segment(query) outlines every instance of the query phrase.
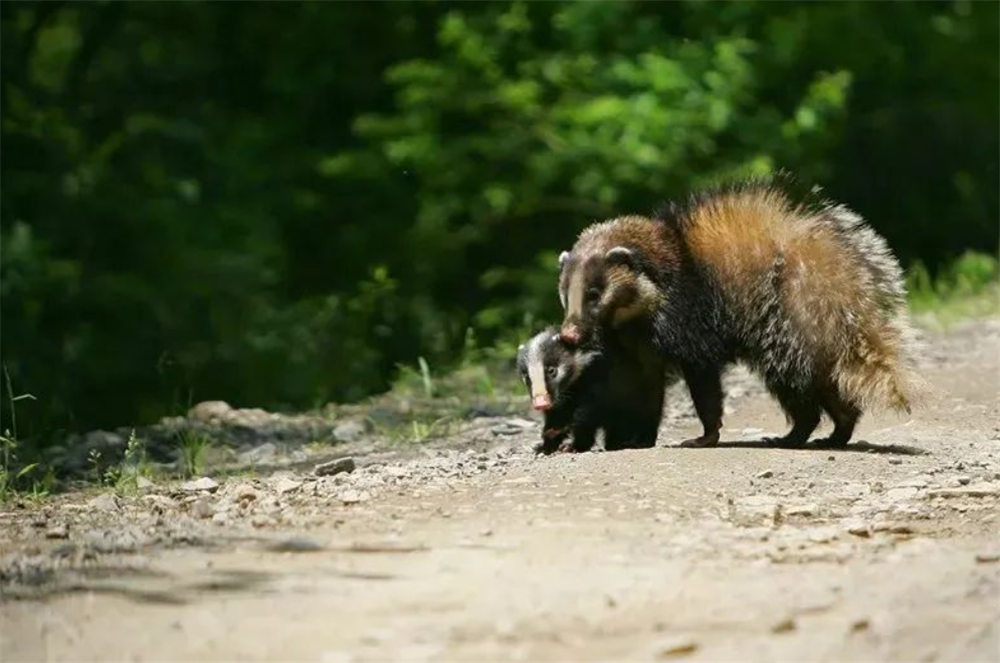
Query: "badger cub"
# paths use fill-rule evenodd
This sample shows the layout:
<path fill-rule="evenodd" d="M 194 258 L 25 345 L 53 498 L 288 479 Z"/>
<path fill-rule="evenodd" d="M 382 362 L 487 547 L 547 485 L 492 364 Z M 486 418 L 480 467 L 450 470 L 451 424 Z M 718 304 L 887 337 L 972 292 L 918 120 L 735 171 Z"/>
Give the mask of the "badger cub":
<path fill-rule="evenodd" d="M 519 347 L 517 360 L 518 370 L 530 394 L 534 408 L 544 413 L 544 424 L 540 452 L 549 454 L 557 450 L 586 451 L 593 447 L 598 429 L 604 431 L 604 446 L 606 450 L 651 447 L 655 445 L 662 413 L 665 380 L 661 378 L 652 387 L 641 379 L 641 372 L 614 354 L 608 354 L 598 349 L 574 349 L 562 340 L 556 328 L 548 328 Z"/>

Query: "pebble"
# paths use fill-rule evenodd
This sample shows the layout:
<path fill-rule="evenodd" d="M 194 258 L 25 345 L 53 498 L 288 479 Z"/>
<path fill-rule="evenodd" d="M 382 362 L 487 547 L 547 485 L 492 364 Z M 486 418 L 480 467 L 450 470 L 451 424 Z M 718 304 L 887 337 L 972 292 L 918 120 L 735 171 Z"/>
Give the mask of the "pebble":
<path fill-rule="evenodd" d="M 766 479 L 774 477 L 774 472 L 771 470 L 766 470 L 756 475 L 756 478 L 761 479 Z"/>
<path fill-rule="evenodd" d="M 301 482 L 285 478 L 283 478 L 277 482 L 275 488 L 278 493 L 282 495 L 296 491 L 302 486 Z"/>
<path fill-rule="evenodd" d="M 345 457 L 316 465 L 313 471 L 316 476 L 330 476 L 342 473 L 348 473 L 353 472 L 356 468 L 356 464 L 353 457 Z"/>
<path fill-rule="evenodd" d="M 244 464 L 257 464 L 274 459 L 277 455 L 278 450 L 275 444 L 271 442 L 267 442 L 247 451 L 242 453 L 238 457 L 239 461 Z"/>
<path fill-rule="evenodd" d="M 45 536 L 46 539 L 67 539 L 69 535 L 68 527 L 64 524 L 60 524 L 51 528 L 46 531 Z"/>
<path fill-rule="evenodd" d="M 909 486 L 905 487 L 890 488 L 885 494 L 887 499 L 893 502 L 900 502 L 909 500 L 917 496 L 919 491 L 916 487 Z"/>
<path fill-rule="evenodd" d="M 360 491 L 351 489 L 343 492 L 340 496 L 340 500 L 345 504 L 352 504 L 366 501 L 370 498 L 370 494 L 365 491 Z"/>
<path fill-rule="evenodd" d="M 223 401 L 206 401 L 197 404 L 188 411 L 188 417 L 193 420 L 207 422 L 226 418 L 233 410 L 229 404 Z"/>
<path fill-rule="evenodd" d="M 176 509 L 178 507 L 178 503 L 174 500 L 164 495 L 152 494 L 143 497 L 143 500 L 147 502 L 155 509 L 159 509 L 165 511 Z"/>
<path fill-rule="evenodd" d="M 120 502 L 116 495 L 109 493 L 104 493 L 88 501 L 87 506 L 88 508 L 105 512 L 115 512 L 120 510 Z"/>
<path fill-rule="evenodd" d="M 811 542 L 818 543 L 827 543 L 838 538 L 838 534 L 833 528 L 821 528 L 810 532 L 808 537 Z"/>
<path fill-rule="evenodd" d="M 772 633 L 785 633 L 793 631 L 796 629 L 796 623 L 794 619 L 790 617 L 780 621 L 773 625 L 771 629 Z"/>
<path fill-rule="evenodd" d="M 333 430 L 333 435 L 337 441 L 344 442 L 352 442 L 356 441 L 365 435 L 370 430 L 365 420 L 349 420 L 340 423 L 335 426 Z"/>
<path fill-rule="evenodd" d="M 190 512 L 192 516 L 201 519 L 205 519 L 213 517 L 216 510 L 215 505 L 212 499 L 208 497 L 202 497 L 195 501 L 190 507 Z"/>
<path fill-rule="evenodd" d="M 992 484 L 977 484 L 979 485 L 959 488 L 945 488 L 928 491 L 928 497 L 956 498 L 957 497 L 983 497 L 1000 496 L 1000 488 Z"/>
<path fill-rule="evenodd" d="M 872 533 L 872 528 L 867 522 L 859 520 L 855 520 L 853 521 L 846 521 L 844 524 L 844 528 L 849 534 L 863 538 L 869 538 Z"/>
<path fill-rule="evenodd" d="M 996 552 L 988 552 L 986 553 L 977 553 L 975 556 L 975 561 L 978 563 L 994 563 L 1000 561 L 1000 553 Z"/>
<path fill-rule="evenodd" d="M 496 436 L 506 436 L 517 435 L 523 432 L 523 430 L 520 426 L 512 425 L 508 422 L 495 425 L 491 430 L 492 434 Z"/>
<path fill-rule="evenodd" d="M 239 503 L 243 503 L 253 501 L 259 499 L 260 493 L 252 486 L 248 484 L 240 484 L 233 492 L 233 499 Z"/>
<path fill-rule="evenodd" d="M 892 465 L 899 465 L 903 463 L 902 459 L 896 458 L 891 458 L 887 461 Z"/>
<path fill-rule="evenodd" d="M 786 512 L 789 516 L 811 516 L 816 515 L 819 511 L 819 506 L 816 504 L 802 504 L 789 507 Z"/>
<path fill-rule="evenodd" d="M 664 659 L 688 655 L 695 652 L 698 648 L 699 644 L 690 637 L 682 636 L 674 636 L 661 639 L 655 646 L 655 654 L 658 659 Z"/>
<path fill-rule="evenodd" d="M 200 491 L 214 492 L 219 489 L 219 484 L 213 479 L 209 477 L 202 477 L 195 480 L 189 481 L 181 485 L 182 490 L 190 492 L 202 492 Z"/>

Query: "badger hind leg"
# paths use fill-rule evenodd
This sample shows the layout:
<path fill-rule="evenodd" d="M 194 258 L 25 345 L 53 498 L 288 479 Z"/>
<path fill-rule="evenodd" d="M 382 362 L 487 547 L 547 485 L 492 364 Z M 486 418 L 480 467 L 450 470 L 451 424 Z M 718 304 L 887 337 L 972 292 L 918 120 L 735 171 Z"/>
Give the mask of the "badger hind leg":
<path fill-rule="evenodd" d="M 763 442 L 777 446 L 792 447 L 801 446 L 807 442 L 811 434 L 819 424 L 821 415 L 820 402 L 810 390 L 798 389 L 786 384 L 772 382 L 768 384 L 769 391 L 775 396 L 792 425 L 791 430 L 784 436 L 780 437 L 764 438 Z"/>
<path fill-rule="evenodd" d="M 847 400 L 834 385 L 822 392 L 821 399 L 823 408 L 834 423 L 834 429 L 828 437 L 817 440 L 817 444 L 828 446 L 845 446 L 851 438 L 856 425 L 862 414 L 861 408 Z"/>

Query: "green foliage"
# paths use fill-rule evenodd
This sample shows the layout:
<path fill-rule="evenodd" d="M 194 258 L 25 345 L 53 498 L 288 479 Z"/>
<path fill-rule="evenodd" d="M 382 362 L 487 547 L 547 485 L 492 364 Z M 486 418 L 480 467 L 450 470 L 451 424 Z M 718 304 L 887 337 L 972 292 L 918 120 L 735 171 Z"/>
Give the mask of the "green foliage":
<path fill-rule="evenodd" d="M 179 436 L 179 445 L 181 470 L 186 477 L 193 477 L 202 474 L 205 467 L 205 458 L 213 443 L 210 437 L 189 431 L 184 431 Z"/>
<path fill-rule="evenodd" d="M 24 494 L 25 484 L 31 479 L 29 496 L 40 497 L 48 494 L 54 486 L 54 475 L 51 468 L 42 473 L 43 467 L 39 462 L 22 463 L 18 457 L 18 434 L 16 414 L 16 405 L 19 401 L 34 400 L 34 396 L 30 394 L 15 395 L 11 379 L 7 367 L 3 366 L 4 388 L 8 401 L 11 420 L 11 429 L 5 429 L 0 438 L 0 505 L 14 496 Z"/>
<path fill-rule="evenodd" d="M 144 443 L 137 437 L 134 428 L 129 435 L 123 459 L 114 476 L 114 485 L 117 491 L 123 493 L 136 492 L 139 488 L 139 477 L 146 478 L 152 476 L 152 465 L 148 459 Z"/>
<path fill-rule="evenodd" d="M 1000 314 L 1000 261 L 993 255 L 969 251 L 941 268 L 934 277 L 921 261 L 917 261 L 908 271 L 907 278 L 910 303 L 912 310 L 926 322 L 941 327 L 946 327 L 956 321 L 968 318 Z"/>
<path fill-rule="evenodd" d="M 145 423 L 208 398 L 268 408 L 301 408 L 362 398 L 390 387 L 400 365 L 422 367 L 400 375 L 425 396 L 500 393 L 517 340 L 559 314 L 555 285 L 557 256 L 590 221 L 615 214 L 646 211 L 662 199 L 723 177 L 788 168 L 859 210 L 886 237 L 908 265 L 919 259 L 932 274 L 968 250 L 997 251 L 998 7 L 997 3 L 409 3 L 18 3 L 0 4 L 3 162 L 0 207 L 0 306 L 4 323 L 3 357 L 15 383 L 43 398 L 19 403 L 21 449 L 69 430 Z M 4 399 L 0 418 L 13 419 L 13 403 Z"/>

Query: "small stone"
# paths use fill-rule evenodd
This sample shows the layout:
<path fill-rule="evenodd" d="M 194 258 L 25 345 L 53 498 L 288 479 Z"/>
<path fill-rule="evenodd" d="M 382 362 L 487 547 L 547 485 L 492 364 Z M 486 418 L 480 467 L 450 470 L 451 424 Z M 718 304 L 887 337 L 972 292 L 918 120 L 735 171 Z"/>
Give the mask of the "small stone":
<path fill-rule="evenodd" d="M 994 563 L 1000 561 L 1000 552 L 988 552 L 984 553 L 977 553 L 975 556 L 975 561 L 978 563 Z"/>
<path fill-rule="evenodd" d="M 849 521 L 845 522 L 845 529 L 849 534 L 863 538 L 868 538 L 871 536 L 872 532 L 871 526 L 866 522 L 859 520 Z"/>
<path fill-rule="evenodd" d="M 45 534 L 45 539 L 67 539 L 69 535 L 68 527 L 64 524 L 60 524 L 48 529 Z"/>
<path fill-rule="evenodd" d="M 818 543 L 827 543 L 838 538 L 837 532 L 831 528 L 820 528 L 822 529 L 817 529 L 810 532 L 808 537 L 811 542 Z"/>
<path fill-rule="evenodd" d="M 276 456 L 278 451 L 276 446 L 273 442 L 268 442 L 242 453 L 238 457 L 239 461 L 244 464 L 257 464 L 273 460 Z"/>
<path fill-rule="evenodd" d="M 906 524 L 897 524 L 890 526 L 888 531 L 892 534 L 905 535 L 909 535 L 915 533 L 912 527 Z"/>
<path fill-rule="evenodd" d="M 971 477 L 963 475 L 963 476 L 954 477 L 959 485 L 964 486 L 968 485 L 971 481 Z"/>
<path fill-rule="evenodd" d="M 251 519 L 251 525 L 257 528 L 267 527 L 275 524 L 276 522 L 273 518 L 265 514 L 255 514 Z"/>
<path fill-rule="evenodd" d="M 330 476 L 342 473 L 348 473 L 353 472 L 356 468 L 355 460 L 351 457 L 345 457 L 316 465 L 313 471 L 316 476 Z"/>
<path fill-rule="evenodd" d="M 831 455 L 826 459 L 829 461 L 835 461 L 836 459 L 836 457 L 832 455 Z"/>
<path fill-rule="evenodd" d="M 483 529 L 480 533 L 480 536 L 485 537 L 491 537 L 493 534 L 493 530 L 489 528 L 485 528 L 487 529 Z"/>
<path fill-rule="evenodd" d="M 338 423 L 333 430 L 333 434 L 336 439 L 341 442 L 353 442 L 363 437 L 370 429 L 366 419 L 359 420 L 353 419 Z"/>
<path fill-rule="evenodd" d="M 771 470 L 766 470 L 756 475 L 756 478 L 761 479 L 766 479 L 774 477 L 774 472 Z"/>
<path fill-rule="evenodd" d="M 395 478 L 405 478 L 410 476 L 411 472 L 409 468 L 399 465 L 386 466 L 384 470 L 386 475 Z"/>
<path fill-rule="evenodd" d="M 892 465 L 898 465 L 902 464 L 902 459 L 896 458 L 891 458 L 887 461 Z"/>
<path fill-rule="evenodd" d="M 277 482 L 275 488 L 278 493 L 283 495 L 284 494 L 293 492 L 299 489 L 302 484 L 298 481 L 290 480 L 292 479 L 283 478 Z"/>
<path fill-rule="evenodd" d="M 323 551 L 324 545 L 312 540 L 301 538 L 289 538 L 267 544 L 267 549 L 273 552 L 286 552 L 297 553 Z"/>
<path fill-rule="evenodd" d="M 771 629 L 772 633 L 785 633 L 793 631 L 796 629 L 796 623 L 794 618 L 788 617 L 774 624 Z"/>
<path fill-rule="evenodd" d="M 340 499 L 344 504 L 353 504 L 363 502 L 370 499 L 370 495 L 365 491 L 360 491 L 351 489 L 345 491 L 341 494 Z"/>
<path fill-rule="evenodd" d="M 245 503 L 259 499 L 259 492 L 252 486 L 248 484 L 240 484 L 233 492 L 233 499 L 239 503 Z"/>
<path fill-rule="evenodd" d="M 188 413 L 188 418 L 193 420 L 206 422 L 226 418 L 233 410 L 229 404 L 223 401 L 206 401 L 198 404 L 191 408 Z"/>
<path fill-rule="evenodd" d="M 815 504 L 800 504 L 788 508 L 786 512 L 788 516 L 811 516 L 816 515 L 819 511 L 819 506 Z"/>
<path fill-rule="evenodd" d="M 164 495 L 152 494 L 143 497 L 143 500 L 150 504 L 154 510 L 158 510 L 163 512 L 175 509 L 178 507 L 178 503 L 174 500 Z"/>
<path fill-rule="evenodd" d="M 928 497 L 956 498 L 959 497 L 990 497 L 1000 495 L 1000 488 L 992 484 L 976 484 L 978 485 L 958 488 L 945 488 L 928 491 Z"/>
<path fill-rule="evenodd" d="M 655 654 L 658 659 L 664 659 L 684 656 L 693 653 L 697 650 L 699 645 L 692 638 L 684 636 L 665 637 L 655 645 Z"/>
<path fill-rule="evenodd" d="M 909 500 L 917 496 L 919 490 L 914 487 L 899 487 L 889 489 L 885 494 L 888 499 L 893 502 L 901 502 Z"/>
<path fill-rule="evenodd" d="M 195 480 L 189 481 L 181 485 L 182 490 L 190 492 L 200 492 L 205 491 L 210 492 L 214 492 L 219 489 L 219 485 L 216 481 L 209 477 L 202 477 Z"/>
<path fill-rule="evenodd" d="M 337 650 L 326 650 L 321 653 L 320 659 L 321 663 L 353 663 L 357 660 L 355 655 L 349 651 Z"/>
<path fill-rule="evenodd" d="M 870 628 L 870 621 L 866 618 L 862 618 L 854 620 L 851 625 L 851 631 L 856 633 L 866 631 Z"/>
<path fill-rule="evenodd" d="M 224 512 L 218 512 L 213 515 L 211 519 L 214 524 L 220 525 L 224 525 L 228 523 L 229 519 L 229 515 Z"/>
<path fill-rule="evenodd" d="M 192 516 L 201 519 L 205 519 L 213 517 L 215 513 L 215 506 L 211 498 L 207 497 L 201 497 L 194 502 L 190 507 L 190 512 Z"/>
<path fill-rule="evenodd" d="M 117 496 L 111 493 L 104 493 L 94 498 L 87 503 L 87 506 L 92 509 L 105 512 L 115 512 L 120 510 L 120 501 Z"/>

